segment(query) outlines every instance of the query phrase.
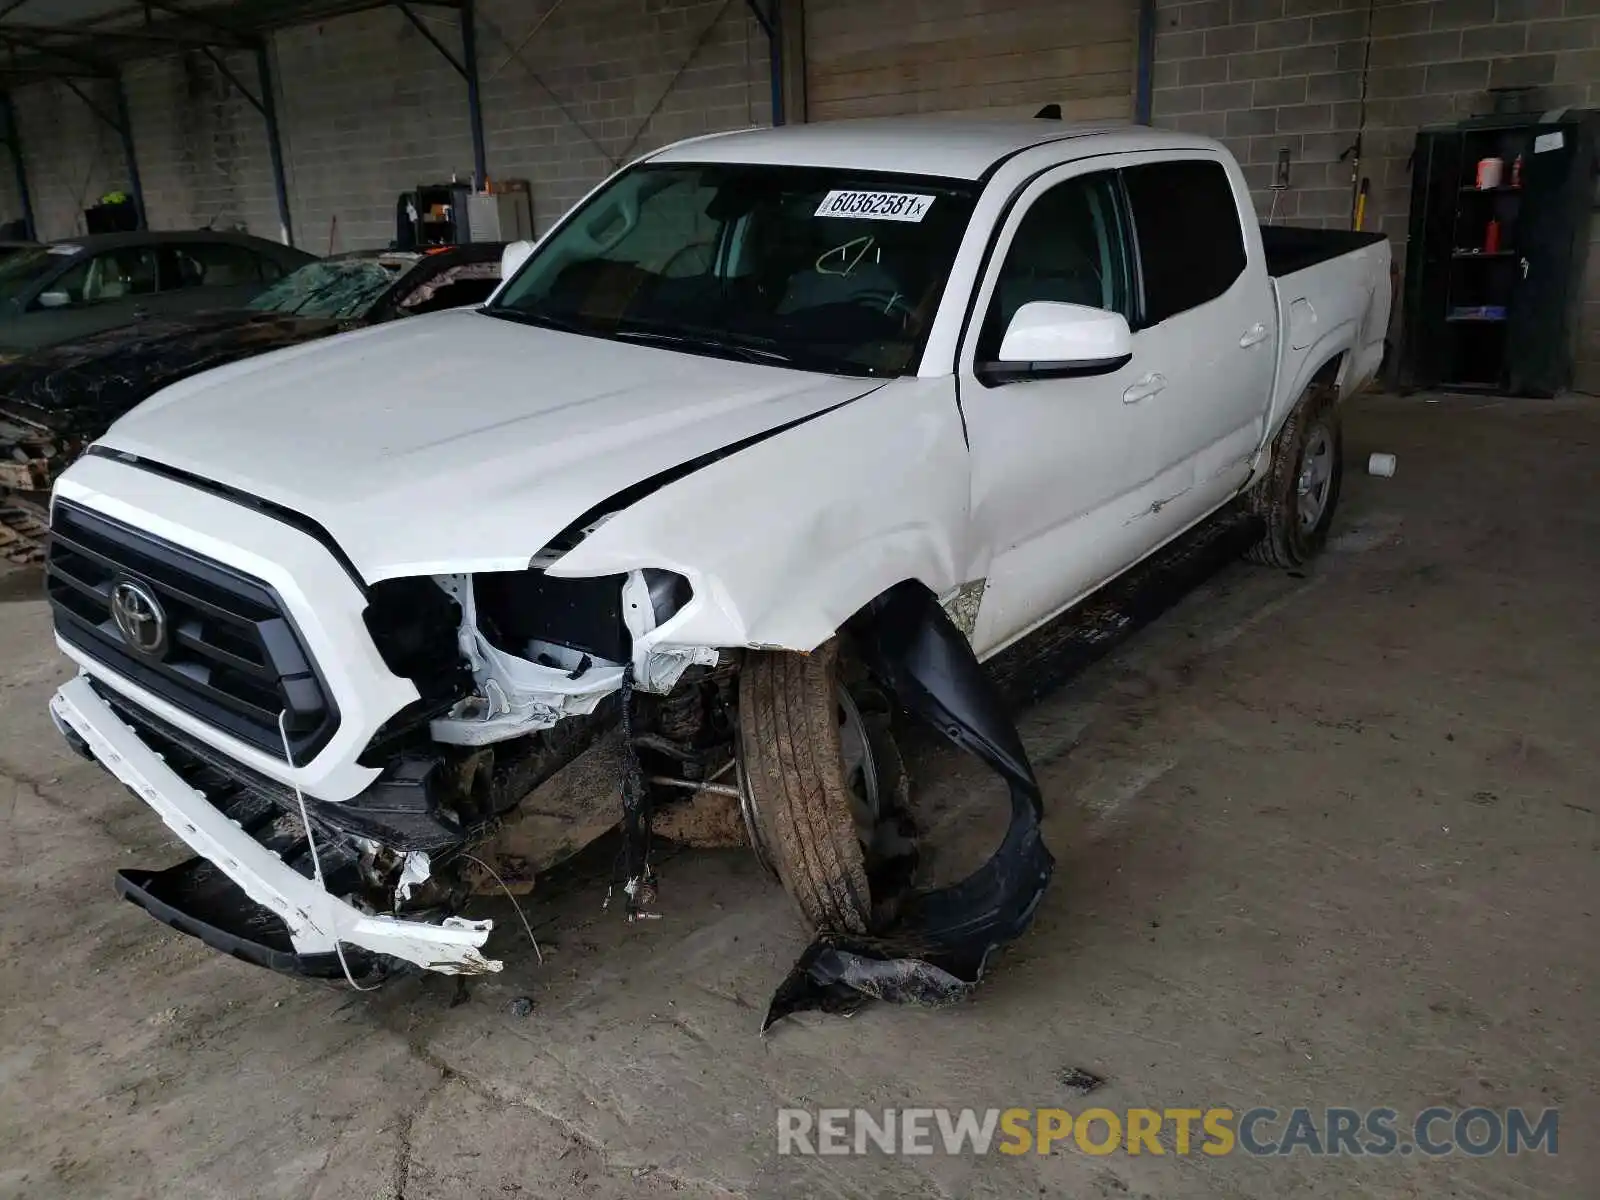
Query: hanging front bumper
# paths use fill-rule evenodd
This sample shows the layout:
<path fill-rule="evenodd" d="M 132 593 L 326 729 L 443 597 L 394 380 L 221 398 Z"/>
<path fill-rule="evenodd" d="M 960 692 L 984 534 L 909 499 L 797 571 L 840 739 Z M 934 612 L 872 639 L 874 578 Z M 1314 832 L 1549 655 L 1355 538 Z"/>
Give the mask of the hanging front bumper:
<path fill-rule="evenodd" d="M 453 916 L 436 925 L 365 913 L 325 890 L 317 881 L 294 870 L 186 783 L 97 693 L 86 676 L 81 675 L 63 685 L 51 700 L 51 715 L 69 741 L 81 743 L 95 759 L 160 815 L 165 824 L 200 856 L 216 866 L 250 900 L 285 926 L 293 954 L 269 962 L 221 942 L 228 936 L 197 915 L 166 911 L 170 906 L 147 903 L 124 887 L 118 890 L 162 920 L 219 948 L 282 970 L 291 959 L 320 962 L 342 944 L 446 974 L 478 974 L 500 971 L 501 963 L 480 954 L 492 928 L 492 921 L 470 921 Z"/>

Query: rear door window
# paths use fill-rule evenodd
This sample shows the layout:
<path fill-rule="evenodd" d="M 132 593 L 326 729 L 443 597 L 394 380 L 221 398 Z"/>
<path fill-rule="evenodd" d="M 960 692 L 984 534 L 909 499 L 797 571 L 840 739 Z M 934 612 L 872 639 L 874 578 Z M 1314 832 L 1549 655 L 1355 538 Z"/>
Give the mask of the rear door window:
<path fill-rule="evenodd" d="M 1123 174 L 1138 242 L 1143 286 L 1143 326 L 1153 325 L 1222 296 L 1245 269 L 1246 254 L 1239 214 L 1230 179 L 1221 163 L 1210 159 L 1152 163 L 1126 168 Z"/>
<path fill-rule="evenodd" d="M 226 243 L 188 243 L 163 251 L 162 291 L 183 287 L 236 287 L 277 278 L 277 274 L 263 275 L 263 258 L 243 247 Z"/>

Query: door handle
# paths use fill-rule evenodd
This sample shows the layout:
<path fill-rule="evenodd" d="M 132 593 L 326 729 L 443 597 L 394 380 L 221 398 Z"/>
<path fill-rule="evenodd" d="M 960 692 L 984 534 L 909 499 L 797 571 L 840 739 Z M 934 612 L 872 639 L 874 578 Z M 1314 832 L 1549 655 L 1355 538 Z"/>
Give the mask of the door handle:
<path fill-rule="evenodd" d="M 1164 376 L 1158 373 L 1149 373 L 1124 390 L 1122 397 L 1124 403 L 1135 403 L 1159 393 L 1165 389 L 1167 382 Z"/>
<path fill-rule="evenodd" d="M 1264 323 L 1258 322 L 1248 329 L 1239 339 L 1239 345 L 1244 348 L 1250 347 L 1264 340 L 1268 334 Z"/>

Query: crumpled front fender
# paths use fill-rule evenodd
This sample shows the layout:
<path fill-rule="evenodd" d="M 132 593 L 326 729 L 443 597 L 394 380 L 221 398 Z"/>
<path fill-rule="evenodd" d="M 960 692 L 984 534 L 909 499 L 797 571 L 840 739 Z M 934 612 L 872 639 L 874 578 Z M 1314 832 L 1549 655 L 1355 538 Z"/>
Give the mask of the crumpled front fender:
<path fill-rule="evenodd" d="M 814 649 L 864 606 L 903 580 L 915 579 L 939 595 L 965 580 L 969 491 L 968 457 L 952 380 L 905 378 L 810 419 L 686 475 L 614 514 L 547 570 L 552 576 L 585 577 L 655 567 L 682 573 L 694 587 L 694 599 L 662 630 L 661 645 Z"/>

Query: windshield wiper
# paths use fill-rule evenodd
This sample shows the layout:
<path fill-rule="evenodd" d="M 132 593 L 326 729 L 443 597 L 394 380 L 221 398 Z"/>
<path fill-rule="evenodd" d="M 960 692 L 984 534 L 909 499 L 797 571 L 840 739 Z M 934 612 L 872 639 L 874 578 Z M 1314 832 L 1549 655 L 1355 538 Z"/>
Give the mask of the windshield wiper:
<path fill-rule="evenodd" d="M 670 333 L 639 329 L 617 329 L 610 335 L 619 340 L 669 347 L 695 348 L 737 357 L 749 362 L 768 363 L 786 365 L 793 361 L 791 356 L 778 351 L 709 336 Z"/>
<path fill-rule="evenodd" d="M 541 313 L 536 314 L 508 307 L 488 306 L 477 311 L 514 322 L 576 334 L 705 353 L 768 365 L 795 366 L 799 369 L 838 375 L 874 377 L 891 376 L 898 373 L 847 360 L 799 361 L 792 355 L 776 350 L 706 334 L 694 334 L 641 328 L 611 329 L 586 324 L 564 317 Z"/>
<path fill-rule="evenodd" d="M 486 306 L 477 310 L 486 315 L 523 324 L 586 336 L 605 336 L 605 332 L 593 326 L 566 318 L 543 313 L 535 314 L 514 308 L 498 306 Z"/>

